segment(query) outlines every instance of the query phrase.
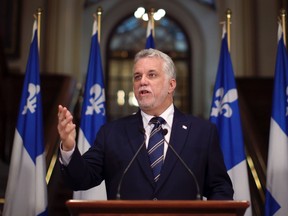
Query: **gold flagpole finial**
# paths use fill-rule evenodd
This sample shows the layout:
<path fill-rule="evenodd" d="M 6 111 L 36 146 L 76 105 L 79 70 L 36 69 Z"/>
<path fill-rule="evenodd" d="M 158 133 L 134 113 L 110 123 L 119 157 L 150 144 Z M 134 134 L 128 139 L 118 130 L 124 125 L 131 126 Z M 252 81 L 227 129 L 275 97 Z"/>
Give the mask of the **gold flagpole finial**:
<path fill-rule="evenodd" d="M 41 18 L 43 10 L 40 8 L 38 8 L 37 11 L 37 27 L 38 31 L 37 29 L 38 33 L 37 35 L 38 39 L 38 49 L 40 53 L 40 46 L 41 36 L 40 38 L 41 34 Z"/>
<path fill-rule="evenodd" d="M 97 26 L 98 30 L 97 28 L 98 34 L 98 41 L 100 44 L 101 34 L 101 17 L 103 12 L 102 7 L 98 7 L 97 10 Z"/>
<path fill-rule="evenodd" d="M 231 23 L 232 11 L 229 9 L 227 9 L 226 12 L 226 24 L 227 34 L 227 38 L 228 48 L 230 52 L 231 37 Z"/>
<path fill-rule="evenodd" d="M 286 13 L 285 9 L 281 9 L 280 12 L 281 19 L 281 23 L 283 34 L 283 38 L 285 46 L 286 46 Z"/>
<path fill-rule="evenodd" d="M 149 11 L 149 17 L 148 15 L 149 19 L 150 21 L 151 19 L 151 23 L 152 33 L 153 37 L 155 37 L 155 28 L 154 17 L 155 9 L 153 8 L 152 7 Z"/>

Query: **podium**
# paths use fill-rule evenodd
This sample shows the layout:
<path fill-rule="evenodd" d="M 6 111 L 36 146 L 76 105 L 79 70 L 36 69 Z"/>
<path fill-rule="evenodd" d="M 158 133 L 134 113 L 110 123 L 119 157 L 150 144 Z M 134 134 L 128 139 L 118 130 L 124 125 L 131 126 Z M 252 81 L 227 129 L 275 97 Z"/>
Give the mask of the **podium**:
<path fill-rule="evenodd" d="M 249 205 L 249 201 L 195 201 L 182 200 L 172 201 L 167 201 L 159 200 L 155 201 L 149 200 L 134 201 L 126 200 L 110 200 L 106 201 L 78 200 L 68 200 L 66 204 L 72 216 L 121 216 L 125 215 L 142 216 L 162 216 L 166 215 L 173 216 L 186 216 L 190 215 L 197 216 L 242 216 L 245 212 Z"/>

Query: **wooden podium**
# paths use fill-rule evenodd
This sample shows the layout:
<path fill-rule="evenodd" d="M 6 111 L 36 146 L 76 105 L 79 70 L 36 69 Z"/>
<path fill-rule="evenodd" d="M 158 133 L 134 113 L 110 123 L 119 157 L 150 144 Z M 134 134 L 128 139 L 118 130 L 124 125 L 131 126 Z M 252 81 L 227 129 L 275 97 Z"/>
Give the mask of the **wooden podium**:
<path fill-rule="evenodd" d="M 242 216 L 245 212 L 249 205 L 249 201 L 179 201 L 137 201 L 128 201 L 120 200 L 98 201 L 76 200 L 68 200 L 66 204 L 72 216 L 113 216 L 132 215 L 143 216 L 147 215 L 152 216 L 161 216 L 165 215 L 174 216 L 186 216 L 191 215 L 206 216 L 210 215 L 217 216 Z"/>

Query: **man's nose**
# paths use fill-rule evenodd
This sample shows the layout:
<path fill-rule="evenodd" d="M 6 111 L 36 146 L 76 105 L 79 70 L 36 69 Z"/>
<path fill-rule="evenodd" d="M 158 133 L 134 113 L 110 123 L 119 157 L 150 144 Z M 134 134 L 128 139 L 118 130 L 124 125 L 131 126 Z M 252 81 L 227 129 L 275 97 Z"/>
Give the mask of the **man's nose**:
<path fill-rule="evenodd" d="M 140 82 L 142 85 L 147 83 L 148 80 L 146 76 L 144 74 L 141 78 Z"/>

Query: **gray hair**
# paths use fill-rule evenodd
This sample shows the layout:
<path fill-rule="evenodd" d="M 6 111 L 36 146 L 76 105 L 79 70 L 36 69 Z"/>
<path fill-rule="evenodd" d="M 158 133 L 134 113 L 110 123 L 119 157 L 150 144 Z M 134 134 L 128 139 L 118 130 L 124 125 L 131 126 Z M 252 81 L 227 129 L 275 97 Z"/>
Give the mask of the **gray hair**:
<path fill-rule="evenodd" d="M 176 79 L 176 71 L 174 63 L 170 57 L 166 54 L 160 51 L 155 49 L 150 48 L 148 49 L 144 49 L 138 52 L 135 57 L 134 60 L 134 64 L 139 60 L 143 58 L 151 58 L 155 57 L 160 58 L 163 60 L 163 70 L 169 78 L 173 78 Z"/>

